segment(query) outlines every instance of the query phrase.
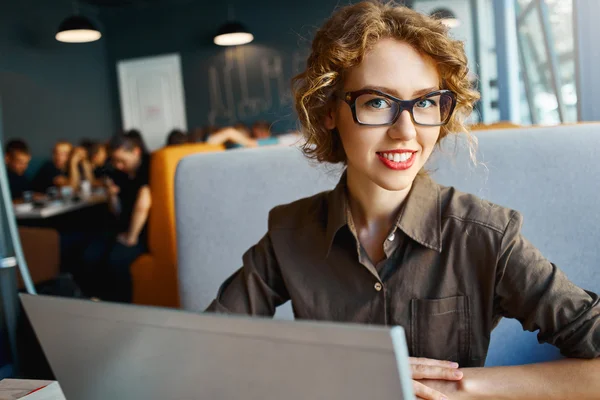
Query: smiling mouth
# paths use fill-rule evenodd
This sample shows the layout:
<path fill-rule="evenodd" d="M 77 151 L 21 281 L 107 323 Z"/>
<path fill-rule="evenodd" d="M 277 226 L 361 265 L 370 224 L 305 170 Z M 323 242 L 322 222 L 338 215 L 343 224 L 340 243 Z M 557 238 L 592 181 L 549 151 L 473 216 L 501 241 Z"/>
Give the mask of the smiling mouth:
<path fill-rule="evenodd" d="M 407 161 L 412 158 L 412 157 L 415 152 L 411 151 L 403 151 L 401 152 L 377 152 L 378 155 L 390 161 L 397 163 L 402 163 Z"/>
<path fill-rule="evenodd" d="M 399 151 L 377 152 L 377 155 L 380 160 L 387 168 L 398 171 L 407 170 L 412 167 L 415 161 L 416 157 L 416 151 L 407 150 L 405 151 Z"/>

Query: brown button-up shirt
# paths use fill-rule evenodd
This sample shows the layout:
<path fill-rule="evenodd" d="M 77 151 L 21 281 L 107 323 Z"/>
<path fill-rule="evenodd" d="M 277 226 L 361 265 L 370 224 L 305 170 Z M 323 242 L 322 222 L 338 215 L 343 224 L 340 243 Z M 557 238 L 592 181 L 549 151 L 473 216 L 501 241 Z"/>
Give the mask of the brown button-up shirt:
<path fill-rule="evenodd" d="M 274 208 L 270 213 L 268 233 L 243 256 L 243 266 L 223 284 L 209 311 L 272 316 L 277 306 L 291 299 L 295 318 L 316 320 L 404 326 L 411 355 L 458 362 L 464 367 L 484 366 L 492 330 L 502 317 L 516 318 L 529 331 L 539 330 L 538 339 L 558 346 L 565 356 L 591 358 L 600 356 L 600 296 L 575 286 L 557 267 L 548 261 L 520 233 L 522 218 L 518 212 L 501 207 L 449 187 L 443 187 L 424 176 L 417 176 L 394 227 L 384 244 L 385 259 L 374 265 L 356 238 L 348 213 L 346 181 L 344 176 L 334 190 Z"/>

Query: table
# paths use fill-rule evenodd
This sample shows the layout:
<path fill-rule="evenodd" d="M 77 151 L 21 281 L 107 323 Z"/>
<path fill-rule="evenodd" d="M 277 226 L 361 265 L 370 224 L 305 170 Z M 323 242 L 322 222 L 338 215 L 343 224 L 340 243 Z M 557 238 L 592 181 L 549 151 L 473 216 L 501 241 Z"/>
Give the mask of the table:
<path fill-rule="evenodd" d="M 52 202 L 43 207 L 37 208 L 33 208 L 29 210 L 24 210 L 17 207 L 15 209 L 15 215 L 17 220 L 38 219 L 43 219 L 52 217 L 89 207 L 106 202 L 108 197 L 104 194 L 94 194 L 89 197 L 78 201 L 62 201 Z"/>

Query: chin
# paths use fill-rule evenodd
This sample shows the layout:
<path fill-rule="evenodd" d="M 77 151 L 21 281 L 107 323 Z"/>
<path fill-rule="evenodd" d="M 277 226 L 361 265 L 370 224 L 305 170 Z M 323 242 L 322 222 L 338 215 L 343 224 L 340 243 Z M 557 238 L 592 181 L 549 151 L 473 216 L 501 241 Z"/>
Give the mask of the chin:
<path fill-rule="evenodd" d="M 404 175 L 397 174 L 397 176 L 390 175 L 388 176 L 377 176 L 372 179 L 378 186 L 386 190 L 391 191 L 401 191 L 409 189 L 411 187 L 416 175 L 412 174 L 408 174 Z"/>

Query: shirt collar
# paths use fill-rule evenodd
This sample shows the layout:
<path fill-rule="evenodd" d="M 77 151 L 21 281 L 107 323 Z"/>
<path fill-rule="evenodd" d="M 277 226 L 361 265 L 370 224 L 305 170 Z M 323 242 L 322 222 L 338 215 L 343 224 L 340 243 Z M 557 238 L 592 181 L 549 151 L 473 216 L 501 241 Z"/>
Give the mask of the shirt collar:
<path fill-rule="evenodd" d="M 428 177 L 420 174 L 415 178 L 410 192 L 406 199 L 400 215 L 395 226 L 417 243 L 436 251 L 441 252 L 441 214 L 440 187 Z M 328 194 L 328 207 L 325 243 L 326 247 L 325 257 L 328 256 L 334 239 L 339 230 L 347 224 L 347 209 L 348 205 L 347 196 L 346 172 L 345 171 L 335 189 Z"/>
<path fill-rule="evenodd" d="M 408 197 L 406 198 L 404 207 L 398 223 L 398 228 L 402 230 L 405 234 L 418 243 L 422 245 L 438 252 L 442 251 L 441 238 L 441 211 L 440 188 L 429 176 L 419 174 L 415 179 Z"/>

